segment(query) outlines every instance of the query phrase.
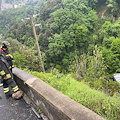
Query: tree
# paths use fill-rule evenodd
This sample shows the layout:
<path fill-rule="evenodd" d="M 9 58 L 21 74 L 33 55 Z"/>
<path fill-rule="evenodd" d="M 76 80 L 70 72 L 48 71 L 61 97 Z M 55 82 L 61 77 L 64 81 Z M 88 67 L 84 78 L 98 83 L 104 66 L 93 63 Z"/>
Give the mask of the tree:
<path fill-rule="evenodd" d="M 80 54 L 81 54 L 85 52 L 87 52 L 88 43 L 87 36 L 88 30 L 86 26 L 84 25 L 80 25 L 82 26 L 78 26 L 76 30 L 76 34 L 75 32 L 76 36 L 76 44 L 75 42 L 77 49 L 78 47 L 79 53 Z"/>
<path fill-rule="evenodd" d="M 51 37 L 48 39 L 50 43 L 49 46 L 49 53 L 51 58 L 54 62 L 55 63 L 60 60 L 62 59 L 60 58 L 64 56 L 61 55 L 65 53 L 63 53 L 64 51 L 65 45 L 63 40 L 61 36 L 57 34 L 55 34 L 53 39 L 52 37 L 51 39 Z"/>
<path fill-rule="evenodd" d="M 88 0 L 88 5 L 93 8 L 96 8 L 96 4 L 98 3 L 98 0 Z"/>
<path fill-rule="evenodd" d="M 27 61 L 24 55 L 25 54 L 20 54 L 17 50 L 13 55 L 14 57 L 14 65 L 17 67 L 23 69 L 28 67 L 25 65 L 29 63 L 28 59 Z"/>
<path fill-rule="evenodd" d="M 101 52 L 100 49 L 99 50 L 97 46 L 95 46 L 93 51 L 93 55 L 91 57 L 88 52 L 88 54 L 84 54 L 80 56 L 79 67 L 76 68 L 77 72 L 77 76 L 80 76 L 78 77 L 82 79 L 79 80 L 84 80 L 86 82 L 92 87 L 94 87 L 95 83 L 100 81 L 101 83 L 103 82 L 99 80 L 106 75 L 106 65 L 104 64 L 104 60 Z"/>
<path fill-rule="evenodd" d="M 118 38 L 115 39 L 114 37 L 110 38 L 109 40 L 105 40 L 104 43 L 105 47 L 103 47 L 102 52 L 105 62 L 106 65 L 108 69 L 108 72 L 111 74 L 113 74 L 120 71 L 120 61 L 119 63 L 120 59 L 120 39 Z M 109 41 L 109 43 L 106 47 L 106 41 L 108 43 Z"/>
<path fill-rule="evenodd" d="M 90 30 L 91 31 L 95 31 L 95 28 L 98 21 L 98 17 L 96 11 L 94 10 L 90 10 L 92 11 L 89 11 L 88 15 L 87 18 L 88 16 L 89 25 L 87 26 Z"/>
<path fill-rule="evenodd" d="M 110 13 L 112 13 L 114 17 L 116 17 L 118 9 L 118 5 L 116 1 L 117 0 L 108 0 L 106 1 L 107 7 Z"/>
<path fill-rule="evenodd" d="M 106 21 L 102 26 L 103 34 L 105 34 L 106 38 L 108 36 L 112 36 L 112 25 L 110 21 Z"/>

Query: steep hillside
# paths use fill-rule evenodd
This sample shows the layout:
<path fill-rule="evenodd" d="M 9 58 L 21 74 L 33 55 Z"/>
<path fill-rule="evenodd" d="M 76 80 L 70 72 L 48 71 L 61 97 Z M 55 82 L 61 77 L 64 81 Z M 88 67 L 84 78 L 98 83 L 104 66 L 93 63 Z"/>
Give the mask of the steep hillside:
<path fill-rule="evenodd" d="M 34 19 L 34 24 L 40 24 L 42 25 L 36 28 L 36 32 L 38 36 L 38 40 L 40 45 L 40 47 L 45 56 L 46 69 L 50 69 L 51 66 L 56 68 L 62 71 L 70 71 L 78 68 L 69 68 L 74 63 L 78 64 L 79 59 L 86 59 L 83 57 L 79 58 L 81 55 L 89 53 L 89 55 L 92 55 L 96 45 L 102 49 L 107 47 L 106 42 L 111 41 L 109 47 L 112 47 L 112 39 L 119 38 L 119 13 L 120 7 L 119 9 L 120 1 L 118 0 L 75 0 L 77 1 L 69 0 L 49 0 L 47 1 L 41 1 L 39 7 L 28 5 L 30 6 L 25 6 L 21 8 L 9 11 L 2 11 L 0 16 L 0 20 L 1 24 L 0 33 L 4 34 L 6 38 L 11 37 L 12 39 L 16 39 L 21 43 L 33 49 L 34 45 L 34 36 L 32 30 L 31 23 L 30 25 L 30 20 L 21 21 L 21 19 L 30 17 L 30 15 L 36 14 L 40 15 Z M 106 61 L 104 62 L 109 66 L 107 70 L 109 73 L 113 73 L 119 70 L 117 65 L 114 69 L 112 66 L 112 60 L 108 64 L 106 54 L 103 53 Z M 38 3 L 29 1 L 30 2 L 26 4 L 38 5 Z M 112 51 L 111 52 L 111 59 L 113 59 Z M 117 63 L 117 59 L 115 61 L 115 67 Z M 83 76 L 81 72 L 81 76 Z"/>

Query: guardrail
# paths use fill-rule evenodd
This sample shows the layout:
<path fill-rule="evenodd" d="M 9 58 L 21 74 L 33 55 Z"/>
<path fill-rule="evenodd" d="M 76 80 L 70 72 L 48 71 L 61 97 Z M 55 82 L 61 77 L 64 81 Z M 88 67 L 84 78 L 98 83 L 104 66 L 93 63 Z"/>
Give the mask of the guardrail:
<path fill-rule="evenodd" d="M 47 117 L 51 120 L 104 120 L 103 118 L 98 115 L 94 112 L 82 105 L 76 102 L 63 94 L 57 90 L 47 84 L 38 78 L 24 71 L 19 69 L 20 68 L 14 68 L 13 70 L 14 78 L 19 87 L 32 101 L 36 106 L 40 108 Z"/>

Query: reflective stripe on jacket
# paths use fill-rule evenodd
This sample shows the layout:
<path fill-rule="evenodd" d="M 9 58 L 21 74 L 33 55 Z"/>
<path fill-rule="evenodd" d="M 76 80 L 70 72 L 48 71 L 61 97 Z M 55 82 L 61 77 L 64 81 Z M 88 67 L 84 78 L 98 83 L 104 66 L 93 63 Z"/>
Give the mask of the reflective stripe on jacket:
<path fill-rule="evenodd" d="M 10 53 L 8 49 L 7 50 L 3 50 L 2 48 L 1 55 L 2 53 L 5 57 L 5 58 L 7 61 L 9 65 L 10 70 L 12 68 L 14 68 L 13 61 L 12 63 L 13 57 Z"/>

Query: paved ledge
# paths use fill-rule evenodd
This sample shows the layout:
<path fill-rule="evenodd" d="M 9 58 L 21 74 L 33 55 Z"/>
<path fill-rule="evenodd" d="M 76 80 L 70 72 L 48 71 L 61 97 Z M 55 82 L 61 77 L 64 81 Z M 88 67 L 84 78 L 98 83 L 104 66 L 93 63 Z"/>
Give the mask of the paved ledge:
<path fill-rule="evenodd" d="M 34 114 L 33 108 L 34 108 L 32 104 L 27 104 L 25 100 L 22 98 L 18 100 L 16 100 L 11 97 L 8 99 L 7 100 L 3 91 L 3 86 L 1 86 L 0 89 L 0 94 L 2 97 L 0 100 L 0 120 L 41 120 L 43 119 L 39 119 L 35 113 Z"/>
<path fill-rule="evenodd" d="M 23 91 L 33 102 L 36 106 L 40 108 L 47 117 L 51 120 L 104 120 L 103 118 L 98 115 L 94 112 L 80 104 L 74 101 L 60 92 L 50 86 L 38 78 L 24 71 L 19 69 L 20 68 L 14 68 L 13 71 L 15 80 L 18 85 Z"/>

